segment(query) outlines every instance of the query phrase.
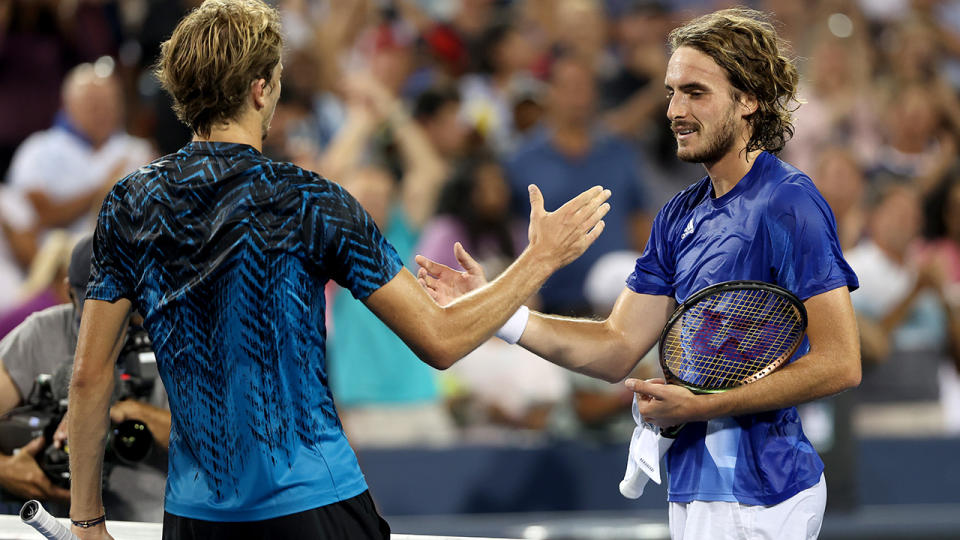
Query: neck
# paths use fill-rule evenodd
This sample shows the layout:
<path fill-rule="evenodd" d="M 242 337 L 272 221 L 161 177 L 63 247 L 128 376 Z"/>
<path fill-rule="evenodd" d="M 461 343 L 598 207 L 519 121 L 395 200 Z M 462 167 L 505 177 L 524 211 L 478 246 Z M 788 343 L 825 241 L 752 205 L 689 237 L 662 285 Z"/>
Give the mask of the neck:
<path fill-rule="evenodd" d="M 755 160 L 762 151 L 758 150 L 747 152 L 744 145 L 735 151 L 731 151 L 715 162 L 704 164 L 713 186 L 715 196 L 720 197 L 729 192 L 751 169 Z"/>
<path fill-rule="evenodd" d="M 249 145 L 262 153 L 262 129 L 260 124 L 259 117 L 252 118 L 248 114 L 245 117 L 239 120 L 231 120 L 212 127 L 209 135 L 205 137 L 195 133 L 193 140 L 201 142 L 215 142 L 236 143 Z"/>

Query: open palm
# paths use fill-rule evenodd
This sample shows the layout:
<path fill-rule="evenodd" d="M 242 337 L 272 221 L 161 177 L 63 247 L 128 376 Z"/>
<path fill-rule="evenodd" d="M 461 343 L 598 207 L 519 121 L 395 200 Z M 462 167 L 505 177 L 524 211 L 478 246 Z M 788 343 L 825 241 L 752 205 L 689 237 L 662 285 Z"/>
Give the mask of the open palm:
<path fill-rule="evenodd" d="M 459 271 L 420 255 L 416 256 L 415 260 L 420 267 L 417 274 L 418 280 L 430 296 L 441 306 L 445 306 L 462 296 L 486 284 L 487 280 L 481 267 L 467 252 L 458 241 L 454 246 L 455 255 L 457 260 L 465 270 Z"/>

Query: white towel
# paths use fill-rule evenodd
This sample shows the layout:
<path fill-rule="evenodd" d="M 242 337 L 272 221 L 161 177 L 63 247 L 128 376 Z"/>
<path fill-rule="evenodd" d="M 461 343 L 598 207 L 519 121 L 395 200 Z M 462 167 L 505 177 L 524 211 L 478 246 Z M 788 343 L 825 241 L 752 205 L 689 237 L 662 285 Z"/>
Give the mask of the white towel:
<path fill-rule="evenodd" d="M 620 492 L 625 497 L 633 499 L 640 497 L 647 483 L 651 478 L 656 484 L 661 484 L 660 463 L 665 453 L 673 443 L 674 439 L 661 436 L 659 427 L 644 421 L 637 408 L 637 397 L 635 394 L 632 408 L 633 416 L 637 424 L 631 439 L 625 474 L 619 485 Z"/>

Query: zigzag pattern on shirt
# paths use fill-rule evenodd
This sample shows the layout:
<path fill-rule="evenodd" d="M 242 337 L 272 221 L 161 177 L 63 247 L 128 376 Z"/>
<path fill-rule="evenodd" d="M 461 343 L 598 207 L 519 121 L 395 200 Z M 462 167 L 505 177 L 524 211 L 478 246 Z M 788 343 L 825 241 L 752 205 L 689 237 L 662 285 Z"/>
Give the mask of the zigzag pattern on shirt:
<path fill-rule="evenodd" d="M 126 249 L 115 258 L 132 281 L 130 285 L 151 336 L 174 412 L 172 437 L 183 441 L 170 447 L 192 453 L 189 460 L 219 498 L 240 490 L 241 472 L 255 456 L 266 455 L 274 466 L 292 467 L 295 448 L 321 449 L 324 440 L 340 436 L 340 426 L 328 388 L 325 361 L 324 283 L 331 277 L 362 298 L 394 276 L 400 260 L 359 204 L 338 186 L 294 166 L 272 162 L 250 149 L 224 153 L 220 144 L 217 154 L 180 153 L 162 158 L 120 182 L 100 219 Z"/>

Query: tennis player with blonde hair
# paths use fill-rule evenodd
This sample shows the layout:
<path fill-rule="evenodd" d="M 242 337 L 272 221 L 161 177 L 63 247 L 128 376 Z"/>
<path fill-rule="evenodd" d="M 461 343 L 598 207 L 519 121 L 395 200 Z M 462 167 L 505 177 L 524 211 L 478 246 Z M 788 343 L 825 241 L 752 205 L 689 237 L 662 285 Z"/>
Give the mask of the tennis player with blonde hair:
<path fill-rule="evenodd" d="M 843 259 L 831 210 L 808 176 L 774 156 L 792 134 L 791 103 L 795 100 L 798 75 L 773 27 L 761 12 L 732 8 L 706 15 L 673 30 L 669 38 L 672 51 L 665 78 L 669 117 L 680 160 L 702 163 L 708 175 L 674 197 L 658 213 L 646 248 L 608 318 L 596 321 L 520 312 L 517 332 L 520 345 L 563 367 L 611 381 L 624 379 L 656 341 L 675 306 L 703 287 L 731 280 L 757 280 L 780 286 L 802 299 L 809 316 L 807 336 L 790 363 L 759 381 L 721 393 L 700 395 L 662 380 L 626 380 L 627 386 L 638 394 L 638 409 L 646 420 L 662 427 L 686 424 L 667 453 L 671 534 L 674 539 L 806 539 L 818 536 L 827 497 L 822 462 L 803 433 L 795 405 L 843 391 L 860 384 L 859 338 L 848 292 L 858 286 L 856 277 Z M 482 271 L 458 245 L 455 252 L 466 271 L 458 272 L 420 257 L 419 279 L 441 304 L 484 282 Z"/>
<path fill-rule="evenodd" d="M 178 117 L 193 129 L 194 139 L 179 151 L 148 164 L 119 182 L 104 200 L 94 239 L 93 262 L 70 391 L 71 507 L 72 531 L 83 540 L 107 538 L 100 490 L 101 469 L 115 361 L 131 309 L 143 314 L 172 412 L 163 538 L 209 540 L 322 538 L 352 540 L 389 538 L 389 528 L 376 510 L 355 456 L 344 435 L 327 382 L 324 284 L 332 278 L 362 301 L 426 362 L 442 370 L 491 337 L 509 315 L 557 269 L 580 255 L 602 233 L 609 191 L 593 187 L 554 212 L 545 212 L 540 191 L 531 185 L 530 247 L 495 282 L 460 301 L 441 308 L 423 290 L 358 202 L 338 185 L 291 164 L 272 161 L 260 152 L 281 91 L 281 36 L 278 12 L 257 0 L 208 0 L 179 23 L 162 50 L 157 76 L 173 97 Z"/>

